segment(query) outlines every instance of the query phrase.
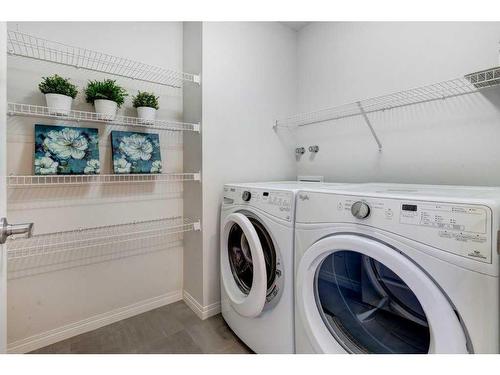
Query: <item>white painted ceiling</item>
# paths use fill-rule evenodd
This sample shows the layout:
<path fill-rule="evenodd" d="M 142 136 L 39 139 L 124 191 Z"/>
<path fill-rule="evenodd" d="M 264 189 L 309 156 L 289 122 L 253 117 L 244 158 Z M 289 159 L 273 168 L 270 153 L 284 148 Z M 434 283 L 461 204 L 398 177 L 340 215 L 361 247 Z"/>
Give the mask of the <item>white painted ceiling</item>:
<path fill-rule="evenodd" d="M 298 31 L 307 25 L 311 23 L 312 22 L 280 22 L 284 25 L 296 31 Z"/>

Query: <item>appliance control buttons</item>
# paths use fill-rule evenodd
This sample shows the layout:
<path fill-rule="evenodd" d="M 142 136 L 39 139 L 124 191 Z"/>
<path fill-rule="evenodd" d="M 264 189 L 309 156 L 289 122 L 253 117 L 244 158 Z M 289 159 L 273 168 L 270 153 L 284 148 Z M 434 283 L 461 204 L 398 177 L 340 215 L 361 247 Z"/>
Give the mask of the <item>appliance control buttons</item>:
<path fill-rule="evenodd" d="M 367 203 L 360 201 L 356 201 L 358 202 L 353 203 L 351 207 L 351 212 L 353 216 L 359 219 L 364 219 L 368 217 L 370 213 L 370 208 Z"/>
<path fill-rule="evenodd" d="M 243 201 L 247 202 L 250 201 L 251 197 L 251 195 L 250 191 L 245 191 L 242 193 L 242 197 Z"/>

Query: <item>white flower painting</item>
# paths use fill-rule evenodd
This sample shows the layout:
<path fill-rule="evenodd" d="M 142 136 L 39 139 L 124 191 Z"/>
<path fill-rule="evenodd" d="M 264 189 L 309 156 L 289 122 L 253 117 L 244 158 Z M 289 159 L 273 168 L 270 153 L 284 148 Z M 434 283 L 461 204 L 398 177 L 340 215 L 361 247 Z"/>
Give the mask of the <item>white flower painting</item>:
<path fill-rule="evenodd" d="M 112 131 L 111 134 L 113 157 L 113 165 L 115 173 L 161 173 L 162 169 L 160 146 L 159 138 L 158 134 L 130 132 Z"/>
<path fill-rule="evenodd" d="M 157 160 L 153 162 L 151 168 L 150 173 L 161 173 L 162 171 L 162 164 L 160 160 Z"/>
<path fill-rule="evenodd" d="M 84 173 L 87 174 L 99 174 L 100 172 L 100 161 L 95 159 L 94 159 L 88 161 L 86 166 L 84 169 Z"/>
<path fill-rule="evenodd" d="M 146 134 L 142 135 L 138 133 L 134 133 L 129 136 L 124 136 L 121 140 L 119 147 L 120 151 L 125 155 L 131 160 L 142 160 L 146 161 L 151 159 L 152 154 L 153 150 L 153 145 L 148 139 Z"/>
<path fill-rule="evenodd" d="M 44 144 L 51 153 L 56 155 L 60 159 L 67 159 L 72 158 L 77 160 L 84 158 L 85 152 L 88 148 L 88 140 L 83 136 L 79 130 L 71 128 L 64 128 L 59 131 L 53 130 L 49 131 L 44 141 Z"/>
<path fill-rule="evenodd" d="M 114 162 L 114 169 L 115 173 L 122 173 L 120 174 L 126 173 L 130 173 L 131 169 L 131 163 L 129 163 L 125 158 L 121 158 L 119 159 L 115 159 Z"/>
<path fill-rule="evenodd" d="M 58 162 L 56 162 L 49 157 L 48 156 L 45 156 L 41 157 L 35 158 L 35 174 L 40 175 L 49 175 L 56 174 L 57 172 Z"/>
<path fill-rule="evenodd" d="M 96 174 L 100 173 L 99 153 L 98 140 L 98 129 L 47 125 L 43 125 L 35 124 L 35 147 L 34 164 L 35 174 Z"/>

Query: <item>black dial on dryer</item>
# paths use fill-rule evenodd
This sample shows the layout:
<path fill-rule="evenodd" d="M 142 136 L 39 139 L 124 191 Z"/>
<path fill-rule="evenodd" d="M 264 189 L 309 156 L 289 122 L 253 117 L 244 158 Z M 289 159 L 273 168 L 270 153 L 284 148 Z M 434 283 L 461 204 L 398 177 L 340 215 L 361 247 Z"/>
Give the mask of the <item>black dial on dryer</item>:
<path fill-rule="evenodd" d="M 243 201 L 247 202 L 250 201 L 251 197 L 251 195 L 250 191 L 245 191 L 242 193 L 242 197 Z"/>

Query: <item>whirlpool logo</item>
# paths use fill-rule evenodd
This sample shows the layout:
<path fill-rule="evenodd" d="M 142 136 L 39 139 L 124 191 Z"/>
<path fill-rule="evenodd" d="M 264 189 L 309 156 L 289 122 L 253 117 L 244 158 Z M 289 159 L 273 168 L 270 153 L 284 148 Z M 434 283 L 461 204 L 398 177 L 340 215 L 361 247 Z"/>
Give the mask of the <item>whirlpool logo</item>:
<path fill-rule="evenodd" d="M 486 258 L 481 252 L 477 250 L 474 250 L 468 253 L 469 258 L 470 257 L 474 257 L 477 258 L 486 259 Z"/>

